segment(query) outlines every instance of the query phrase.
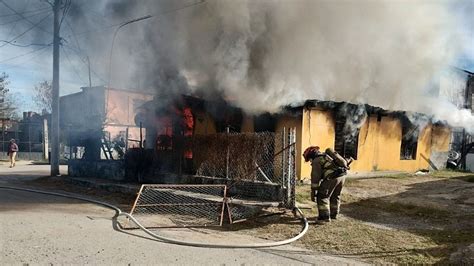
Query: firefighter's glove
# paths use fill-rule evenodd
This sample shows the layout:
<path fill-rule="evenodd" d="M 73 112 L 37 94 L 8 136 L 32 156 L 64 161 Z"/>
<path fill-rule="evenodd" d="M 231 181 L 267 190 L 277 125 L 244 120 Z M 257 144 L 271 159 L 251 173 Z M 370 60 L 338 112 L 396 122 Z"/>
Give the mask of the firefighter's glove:
<path fill-rule="evenodd" d="M 317 185 L 312 184 L 311 187 L 311 201 L 316 202 L 317 192 L 319 188 L 319 186 Z"/>

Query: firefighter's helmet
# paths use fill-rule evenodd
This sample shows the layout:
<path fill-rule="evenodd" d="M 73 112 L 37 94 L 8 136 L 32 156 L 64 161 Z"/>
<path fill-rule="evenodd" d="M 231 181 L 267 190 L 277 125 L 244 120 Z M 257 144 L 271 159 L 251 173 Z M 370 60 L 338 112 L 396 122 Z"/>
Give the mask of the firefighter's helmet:
<path fill-rule="evenodd" d="M 311 146 L 307 148 L 306 149 L 303 154 L 303 156 L 305 160 L 305 162 L 307 162 L 315 158 L 318 153 L 320 153 L 320 148 L 317 146 Z"/>

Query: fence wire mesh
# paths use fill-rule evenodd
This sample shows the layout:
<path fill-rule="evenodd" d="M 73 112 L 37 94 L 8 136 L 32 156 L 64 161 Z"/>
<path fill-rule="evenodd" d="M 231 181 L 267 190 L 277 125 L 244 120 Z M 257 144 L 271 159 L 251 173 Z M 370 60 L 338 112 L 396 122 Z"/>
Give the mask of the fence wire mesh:
<path fill-rule="evenodd" d="M 281 183 L 281 178 L 282 160 L 274 159 L 275 150 L 282 147 L 282 134 L 278 134 L 270 132 L 264 132 L 260 133 L 224 133 L 213 135 L 207 135 L 195 136 L 193 141 L 194 155 L 197 167 L 197 174 L 205 176 L 209 176 L 225 178 L 233 180 L 243 180 L 269 182 Z"/>
<path fill-rule="evenodd" d="M 228 196 L 232 198 L 243 199 L 254 201 L 281 202 L 292 205 L 289 192 L 294 188 L 295 170 L 295 147 L 294 147 L 296 131 L 292 129 L 277 133 L 271 132 L 249 133 L 223 133 L 214 135 L 196 136 L 193 141 L 195 154 L 194 159 L 198 175 L 222 178 L 228 180 Z"/>
<path fill-rule="evenodd" d="M 280 207 L 292 209 L 294 205 L 295 171 L 295 143 L 296 129 L 282 131 L 278 133 L 269 132 L 255 133 L 225 133 L 210 135 L 202 135 L 192 136 L 193 163 L 197 176 L 196 180 L 200 185 L 143 185 L 132 210 L 132 214 L 145 226 L 151 228 L 155 227 L 210 226 L 251 218 L 262 212 L 267 207 Z"/>
<path fill-rule="evenodd" d="M 267 207 L 283 207 L 293 209 L 295 202 L 295 152 L 296 128 L 286 128 L 277 133 L 273 132 L 245 133 L 224 133 L 208 136 L 198 136 L 194 137 L 195 165 L 198 175 L 216 177 L 226 180 L 229 212 L 231 221 L 246 219 L 255 216 Z"/>
<path fill-rule="evenodd" d="M 224 212 L 226 188 L 225 185 L 143 185 L 132 208 L 131 213 L 143 225 L 150 228 L 157 227 L 204 226 L 217 226 L 222 225 Z M 127 223 L 125 227 L 131 227 L 133 224 Z"/>

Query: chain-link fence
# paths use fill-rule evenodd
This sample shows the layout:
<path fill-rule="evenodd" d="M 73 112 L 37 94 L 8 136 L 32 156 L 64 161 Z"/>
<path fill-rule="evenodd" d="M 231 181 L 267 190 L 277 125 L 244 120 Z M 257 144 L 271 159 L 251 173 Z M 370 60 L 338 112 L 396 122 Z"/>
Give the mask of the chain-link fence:
<path fill-rule="evenodd" d="M 295 204 L 295 151 L 296 129 L 285 129 L 281 132 L 241 133 L 225 133 L 210 135 L 198 135 L 179 144 L 185 151 L 192 149 L 192 166 L 196 171 L 196 175 L 192 175 L 184 182 L 197 183 L 201 185 L 176 184 L 172 185 L 143 185 L 132 211 L 146 227 L 189 226 L 200 226 L 221 225 L 226 221 L 231 223 L 238 220 L 247 219 L 256 215 L 266 208 L 293 208 Z M 177 150 L 180 155 L 182 150 Z"/>
<path fill-rule="evenodd" d="M 262 202 L 263 201 L 283 202 L 291 208 L 294 204 L 291 198 L 294 190 L 295 168 L 295 130 L 291 129 L 276 133 L 272 132 L 250 133 L 226 133 L 202 136 L 195 136 L 193 141 L 194 165 L 197 170 L 197 175 L 213 177 L 228 180 L 228 195 L 233 198 Z"/>
<path fill-rule="evenodd" d="M 19 149 L 17 156 L 18 159 L 29 160 L 42 160 L 44 157 L 44 139 L 43 124 L 34 122 L 5 121 L 5 122 L 1 128 L 2 134 L 0 137 L 0 159 L 8 159 L 7 153 L 10 145 L 10 140 L 14 139 Z"/>
<path fill-rule="evenodd" d="M 195 136 L 193 141 L 195 154 L 194 155 L 198 165 L 197 174 L 205 176 L 209 176 L 225 178 L 235 180 L 244 180 L 268 182 L 273 182 L 277 183 L 281 181 L 281 173 L 277 171 L 281 169 L 281 161 L 274 159 L 275 149 L 277 148 L 276 143 L 281 142 L 282 135 L 269 132 L 261 133 L 227 133 L 212 135 Z"/>
<path fill-rule="evenodd" d="M 226 208 L 226 185 L 142 185 L 135 202 L 130 213 L 143 225 L 148 228 L 159 227 L 167 227 L 204 226 L 218 226 L 222 225 L 223 221 Z M 129 223 L 124 226 L 134 226 Z"/>

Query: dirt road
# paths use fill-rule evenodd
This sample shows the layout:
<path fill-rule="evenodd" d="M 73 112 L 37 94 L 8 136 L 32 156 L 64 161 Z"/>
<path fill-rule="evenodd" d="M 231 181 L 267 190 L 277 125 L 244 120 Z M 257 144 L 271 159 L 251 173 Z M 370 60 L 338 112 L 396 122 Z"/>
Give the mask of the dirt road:
<path fill-rule="evenodd" d="M 289 246 L 267 249 L 213 249 L 179 246 L 151 240 L 139 231 L 132 231 L 128 234 L 115 231 L 112 226 L 113 211 L 94 205 L 68 199 L 25 192 L 0 190 L 0 265 L 25 263 L 44 264 L 48 263 L 59 264 L 176 264 L 235 265 L 250 264 L 295 265 L 318 264 L 361 264 L 356 261 L 332 256 L 328 256 L 306 249 Z M 265 241 L 245 235 L 232 233 L 224 234 L 184 230 L 185 229 L 160 232 L 167 236 L 212 242 L 213 241 L 240 242 Z M 31 179 L 41 175 L 43 166 L 25 166 L 12 170 L 0 169 L 0 185 L 12 183 L 21 184 L 23 180 Z"/>

